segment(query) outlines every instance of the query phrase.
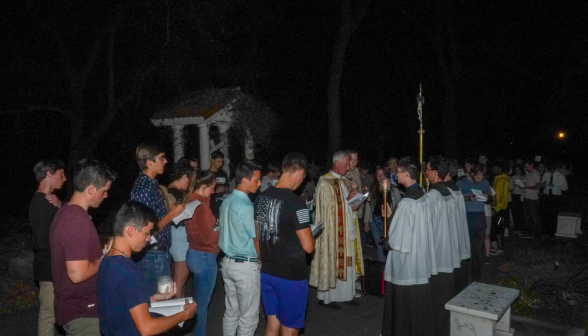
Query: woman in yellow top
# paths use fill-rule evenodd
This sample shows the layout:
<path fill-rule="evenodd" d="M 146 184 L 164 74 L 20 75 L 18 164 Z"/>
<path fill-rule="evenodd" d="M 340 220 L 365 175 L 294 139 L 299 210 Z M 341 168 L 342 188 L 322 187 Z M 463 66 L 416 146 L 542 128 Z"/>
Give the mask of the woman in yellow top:
<path fill-rule="evenodd" d="M 509 223 L 508 219 L 508 211 L 510 187 L 510 178 L 506 172 L 502 162 L 494 165 L 493 170 L 495 176 L 493 184 L 493 188 L 497 194 L 494 197 L 492 208 L 493 212 L 492 221 L 493 219 L 491 236 L 496 237 L 497 245 L 497 249 L 490 254 L 497 255 L 503 253 L 503 237 L 505 229 Z"/>

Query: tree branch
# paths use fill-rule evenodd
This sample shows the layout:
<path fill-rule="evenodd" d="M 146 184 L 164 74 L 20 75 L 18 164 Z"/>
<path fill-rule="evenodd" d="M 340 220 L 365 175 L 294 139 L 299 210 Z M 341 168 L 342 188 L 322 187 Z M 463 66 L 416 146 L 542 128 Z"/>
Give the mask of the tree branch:
<path fill-rule="evenodd" d="M 67 117 L 71 116 L 69 110 L 65 110 L 59 107 L 52 105 L 36 105 L 32 106 L 29 106 L 18 109 L 0 111 L 0 115 L 11 115 L 29 112 L 45 111 L 46 112 L 57 112 Z"/>
<path fill-rule="evenodd" d="M 367 8 L 372 0 L 362 0 L 355 12 L 355 14 L 353 18 L 352 23 L 351 33 L 355 32 L 361 22 L 362 19 L 365 13 Z"/>

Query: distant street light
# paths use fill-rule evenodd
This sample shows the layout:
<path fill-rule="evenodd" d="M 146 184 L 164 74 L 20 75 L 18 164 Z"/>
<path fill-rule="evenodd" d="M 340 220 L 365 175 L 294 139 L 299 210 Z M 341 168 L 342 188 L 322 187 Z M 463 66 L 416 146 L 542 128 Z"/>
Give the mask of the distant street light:
<path fill-rule="evenodd" d="M 561 140 L 562 139 L 565 137 L 565 133 L 563 132 L 559 132 L 558 136 Z"/>

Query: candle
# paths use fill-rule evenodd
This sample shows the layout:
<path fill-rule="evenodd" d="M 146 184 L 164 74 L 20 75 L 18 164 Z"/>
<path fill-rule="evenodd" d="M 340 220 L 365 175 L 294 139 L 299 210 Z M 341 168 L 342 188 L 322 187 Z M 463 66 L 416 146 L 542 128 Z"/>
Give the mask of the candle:
<path fill-rule="evenodd" d="M 168 290 L 171 291 L 171 287 L 173 282 L 170 276 L 160 276 L 158 280 L 158 293 L 163 294 L 165 294 Z"/>
<path fill-rule="evenodd" d="M 390 179 L 386 178 L 384 178 L 381 183 L 381 188 L 383 192 L 389 191 L 390 189 Z"/>

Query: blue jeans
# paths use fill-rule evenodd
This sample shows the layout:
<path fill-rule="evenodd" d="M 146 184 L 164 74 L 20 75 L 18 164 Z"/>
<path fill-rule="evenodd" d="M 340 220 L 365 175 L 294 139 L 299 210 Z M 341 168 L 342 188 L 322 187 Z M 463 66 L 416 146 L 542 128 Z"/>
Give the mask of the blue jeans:
<path fill-rule="evenodd" d="M 383 234 L 384 225 L 382 216 L 377 215 L 373 215 L 370 224 L 370 229 L 375 245 L 376 243 L 377 255 L 378 261 L 382 263 L 386 262 L 387 251 L 384 250 L 382 238 Z"/>
<path fill-rule="evenodd" d="M 194 334 L 197 336 L 207 336 L 208 311 L 211 298 L 215 288 L 218 273 L 217 258 L 217 253 L 200 252 L 189 247 L 186 257 L 186 262 L 189 269 L 194 275 L 193 285 L 194 289 L 193 298 L 197 305 L 197 310 L 195 316 Z"/>
<path fill-rule="evenodd" d="M 168 252 L 164 251 L 156 250 L 148 250 L 145 254 L 137 263 L 138 267 L 140 268 L 148 282 L 151 289 L 151 296 L 157 292 L 157 286 L 158 278 L 162 276 L 171 276 L 170 263 L 170 258 Z"/>

